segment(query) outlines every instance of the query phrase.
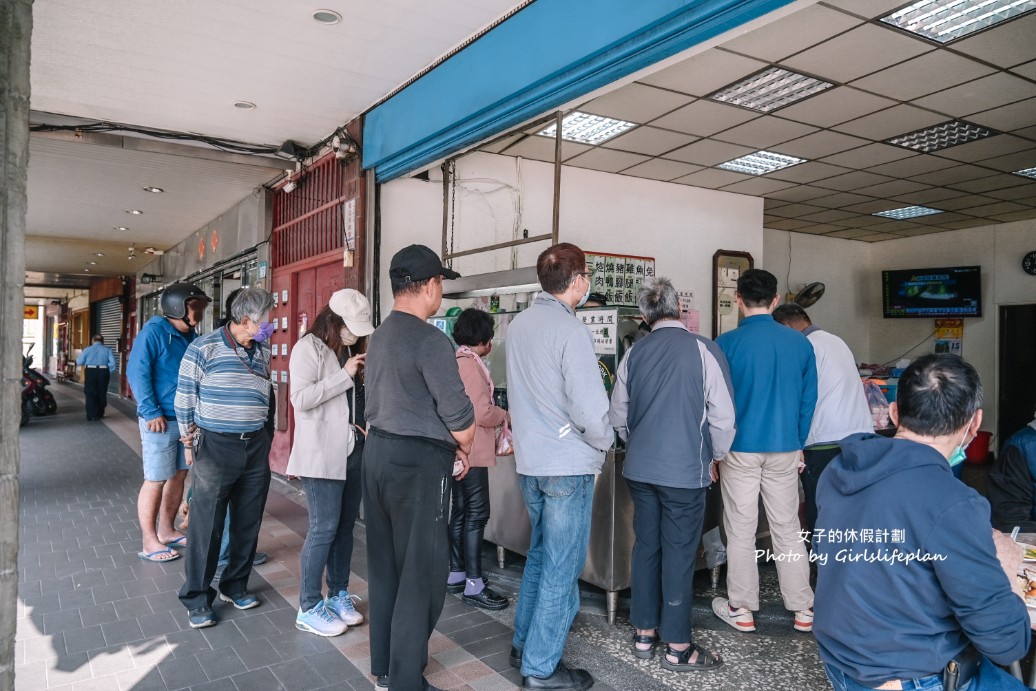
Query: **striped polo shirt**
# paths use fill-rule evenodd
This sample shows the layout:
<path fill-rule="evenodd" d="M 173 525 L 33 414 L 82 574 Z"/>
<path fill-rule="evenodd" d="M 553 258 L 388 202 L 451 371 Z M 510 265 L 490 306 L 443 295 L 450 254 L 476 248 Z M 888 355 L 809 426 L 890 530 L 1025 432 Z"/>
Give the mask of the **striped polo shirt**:
<path fill-rule="evenodd" d="M 270 378 L 270 350 L 266 345 L 254 342 L 248 350 L 237 343 L 225 327 L 196 339 L 188 348 L 181 362 L 174 405 L 181 435 L 186 435 L 192 423 L 203 429 L 219 432 L 241 433 L 256 431 L 265 424 L 269 412 Z"/>

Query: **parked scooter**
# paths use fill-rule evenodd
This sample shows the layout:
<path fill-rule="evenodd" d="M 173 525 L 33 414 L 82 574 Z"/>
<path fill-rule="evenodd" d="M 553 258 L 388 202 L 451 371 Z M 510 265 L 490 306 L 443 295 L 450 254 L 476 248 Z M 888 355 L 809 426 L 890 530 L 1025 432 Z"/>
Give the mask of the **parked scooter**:
<path fill-rule="evenodd" d="M 55 414 L 57 410 L 56 400 L 51 392 L 46 388 L 51 383 L 44 375 L 32 368 L 33 357 L 31 353 L 33 343 L 23 357 L 23 368 L 22 379 L 23 419 L 27 407 L 34 416 L 43 416 Z"/>

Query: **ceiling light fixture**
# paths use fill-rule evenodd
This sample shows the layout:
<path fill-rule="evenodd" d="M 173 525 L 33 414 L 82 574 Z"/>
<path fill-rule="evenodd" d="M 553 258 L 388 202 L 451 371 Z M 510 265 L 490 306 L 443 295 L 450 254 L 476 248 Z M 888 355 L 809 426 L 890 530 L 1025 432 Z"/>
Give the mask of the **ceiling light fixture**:
<path fill-rule="evenodd" d="M 314 20 L 322 24 L 333 25 L 342 21 L 342 15 L 335 11 L 328 9 L 318 9 L 313 12 L 312 16 Z"/>
<path fill-rule="evenodd" d="M 944 44 L 1016 17 L 1036 8 L 1036 0 L 921 0 L 880 18 L 882 22 L 928 39 Z"/>
<path fill-rule="evenodd" d="M 575 111 L 564 117 L 562 124 L 562 139 L 593 145 L 598 145 L 623 133 L 636 126 L 636 123 Z M 554 138 L 556 131 L 556 123 L 537 133 L 541 136 Z"/>
<path fill-rule="evenodd" d="M 1030 178 L 1036 179 L 1036 167 L 1033 167 L 1013 172 L 1013 174 Z"/>
<path fill-rule="evenodd" d="M 93 266 L 97 265 L 97 262 L 95 261 L 91 261 L 90 260 L 89 265 Z"/>
<path fill-rule="evenodd" d="M 982 139 L 999 134 L 997 131 L 967 122 L 954 120 L 891 138 L 886 141 L 887 143 L 925 153 L 930 153 Z"/>
<path fill-rule="evenodd" d="M 165 191 L 161 188 L 152 186 L 146 186 L 142 188 L 145 192 L 154 193 L 162 193 Z"/>
<path fill-rule="evenodd" d="M 718 165 L 717 168 L 753 175 L 763 175 L 802 163 L 808 160 L 766 151 L 759 151 Z"/>
<path fill-rule="evenodd" d="M 85 272 L 89 272 L 92 271 L 88 268 L 84 268 L 83 271 Z"/>
<path fill-rule="evenodd" d="M 910 206 L 873 213 L 872 215 L 894 219 L 901 220 L 942 213 L 945 213 L 941 210 L 922 206 Z"/>
<path fill-rule="evenodd" d="M 143 211 L 136 209 L 129 209 L 125 212 L 134 215 L 142 215 Z"/>
<path fill-rule="evenodd" d="M 120 226 L 113 227 L 114 230 L 119 231 L 127 231 L 130 229 L 127 227 L 121 226 Z"/>
<path fill-rule="evenodd" d="M 765 113 L 779 109 L 832 87 L 832 83 L 776 67 L 772 67 L 765 70 L 718 91 L 707 98 Z"/>
<path fill-rule="evenodd" d="M 95 255 L 93 256 L 99 257 L 103 257 L 106 255 L 103 253 L 98 252 L 93 254 Z"/>
<path fill-rule="evenodd" d="M 243 110 L 253 110 L 257 108 L 256 104 L 252 102 L 246 101 L 237 101 L 233 104 L 235 108 Z"/>

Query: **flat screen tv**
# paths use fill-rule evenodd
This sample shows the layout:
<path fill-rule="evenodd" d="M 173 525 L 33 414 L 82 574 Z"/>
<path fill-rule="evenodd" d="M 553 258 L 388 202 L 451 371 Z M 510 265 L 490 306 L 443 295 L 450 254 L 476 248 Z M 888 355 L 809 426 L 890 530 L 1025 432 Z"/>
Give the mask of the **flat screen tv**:
<path fill-rule="evenodd" d="M 980 266 L 965 266 L 959 267 L 900 270 L 887 270 L 882 272 L 883 317 L 888 318 L 915 318 L 982 317 Z"/>

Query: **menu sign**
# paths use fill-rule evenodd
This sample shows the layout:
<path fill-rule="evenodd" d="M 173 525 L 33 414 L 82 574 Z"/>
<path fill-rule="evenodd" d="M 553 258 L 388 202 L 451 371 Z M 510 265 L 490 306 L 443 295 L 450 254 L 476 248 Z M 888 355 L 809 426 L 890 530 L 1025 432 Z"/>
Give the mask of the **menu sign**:
<path fill-rule="evenodd" d="M 596 253 L 586 253 L 588 267 L 591 273 L 591 290 L 605 296 L 609 306 L 636 306 L 636 294 L 644 279 L 655 275 L 655 262 L 654 258 Z"/>

